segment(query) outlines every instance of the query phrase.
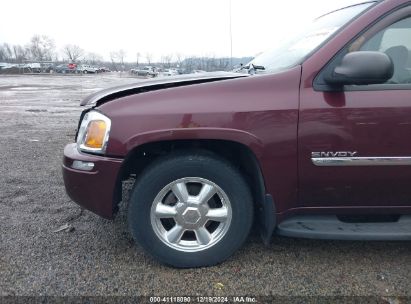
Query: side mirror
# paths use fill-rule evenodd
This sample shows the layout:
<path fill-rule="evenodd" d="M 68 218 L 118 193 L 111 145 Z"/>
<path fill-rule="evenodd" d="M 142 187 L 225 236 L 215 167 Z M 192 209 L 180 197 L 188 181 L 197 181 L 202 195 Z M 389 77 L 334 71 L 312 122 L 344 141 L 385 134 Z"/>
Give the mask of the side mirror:
<path fill-rule="evenodd" d="M 343 58 L 340 65 L 335 68 L 330 75 L 325 76 L 326 84 L 343 86 L 344 85 L 356 85 L 379 84 L 384 83 L 393 77 L 394 68 L 393 64 L 389 56 L 382 52 L 368 51 L 359 51 L 346 54 Z"/>

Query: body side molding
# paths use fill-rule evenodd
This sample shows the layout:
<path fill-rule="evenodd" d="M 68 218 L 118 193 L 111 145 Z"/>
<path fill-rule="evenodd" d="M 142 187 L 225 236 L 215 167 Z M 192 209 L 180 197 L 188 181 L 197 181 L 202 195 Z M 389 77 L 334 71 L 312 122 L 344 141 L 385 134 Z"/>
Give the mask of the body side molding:
<path fill-rule="evenodd" d="M 311 159 L 313 164 L 317 166 L 398 166 L 411 165 L 411 157 L 312 157 Z"/>

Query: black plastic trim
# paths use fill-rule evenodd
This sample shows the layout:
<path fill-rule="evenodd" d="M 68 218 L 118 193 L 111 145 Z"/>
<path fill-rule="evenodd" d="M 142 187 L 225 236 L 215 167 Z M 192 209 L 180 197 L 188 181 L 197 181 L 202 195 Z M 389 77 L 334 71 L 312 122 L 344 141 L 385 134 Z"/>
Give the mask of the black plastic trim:
<path fill-rule="evenodd" d="M 267 247 L 269 245 L 276 226 L 276 218 L 275 214 L 276 210 L 274 202 L 272 196 L 266 193 L 264 202 L 259 210 L 259 227 L 260 235 L 264 243 Z"/>
<path fill-rule="evenodd" d="M 350 240 L 358 240 L 362 241 L 369 240 L 379 241 L 404 240 L 411 240 L 411 215 L 404 215 L 400 217 L 398 221 L 378 222 L 357 222 L 353 223 L 340 221 L 335 215 L 304 215 L 300 216 L 295 216 L 285 220 L 279 224 L 276 231 L 281 236 L 315 239 Z"/>

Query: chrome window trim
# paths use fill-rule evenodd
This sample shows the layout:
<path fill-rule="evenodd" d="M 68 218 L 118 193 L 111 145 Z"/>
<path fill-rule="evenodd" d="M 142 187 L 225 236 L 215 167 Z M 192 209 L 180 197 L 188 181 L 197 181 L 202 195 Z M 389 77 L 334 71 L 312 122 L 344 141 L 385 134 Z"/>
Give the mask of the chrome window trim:
<path fill-rule="evenodd" d="M 315 166 L 398 166 L 411 165 L 411 157 L 322 157 L 320 158 L 311 158 L 312 162 Z"/>

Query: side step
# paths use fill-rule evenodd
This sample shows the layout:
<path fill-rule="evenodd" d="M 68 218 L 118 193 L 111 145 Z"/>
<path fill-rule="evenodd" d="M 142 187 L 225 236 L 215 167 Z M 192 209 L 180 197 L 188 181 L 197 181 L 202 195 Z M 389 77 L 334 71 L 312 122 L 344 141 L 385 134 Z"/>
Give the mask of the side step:
<path fill-rule="evenodd" d="M 285 220 L 279 224 L 276 231 L 278 235 L 293 237 L 316 239 L 354 240 L 411 240 L 411 216 L 401 216 L 398 221 L 393 222 L 355 223 L 349 223 L 340 221 L 335 215 L 305 215 L 303 216 L 296 216 Z"/>

